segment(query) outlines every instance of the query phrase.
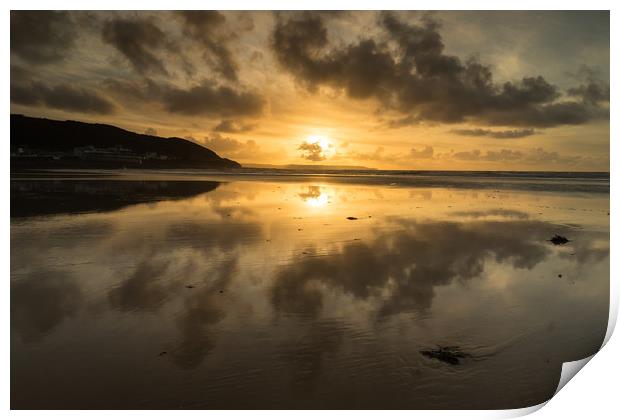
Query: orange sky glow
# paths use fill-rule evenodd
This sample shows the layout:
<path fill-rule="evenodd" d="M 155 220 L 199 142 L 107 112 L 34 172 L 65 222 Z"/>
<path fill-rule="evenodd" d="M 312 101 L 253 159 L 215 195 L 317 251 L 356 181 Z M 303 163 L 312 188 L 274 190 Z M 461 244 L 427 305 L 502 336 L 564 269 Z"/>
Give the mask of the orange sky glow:
<path fill-rule="evenodd" d="M 383 169 L 609 171 L 609 12 L 373 12 L 11 12 L 11 112 L 40 117 L 107 123 L 137 132 L 190 139 L 242 164 L 360 166 Z"/>

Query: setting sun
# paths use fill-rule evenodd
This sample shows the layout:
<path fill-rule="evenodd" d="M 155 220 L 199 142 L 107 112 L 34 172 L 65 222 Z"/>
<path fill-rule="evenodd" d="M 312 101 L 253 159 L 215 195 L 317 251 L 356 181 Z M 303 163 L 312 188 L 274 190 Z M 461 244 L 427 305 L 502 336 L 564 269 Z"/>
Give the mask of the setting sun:
<path fill-rule="evenodd" d="M 318 145 L 320 148 L 321 154 L 327 158 L 331 157 L 335 154 L 336 150 L 334 145 L 330 141 L 327 137 L 319 135 L 313 135 L 308 138 L 308 143 L 314 145 Z"/>

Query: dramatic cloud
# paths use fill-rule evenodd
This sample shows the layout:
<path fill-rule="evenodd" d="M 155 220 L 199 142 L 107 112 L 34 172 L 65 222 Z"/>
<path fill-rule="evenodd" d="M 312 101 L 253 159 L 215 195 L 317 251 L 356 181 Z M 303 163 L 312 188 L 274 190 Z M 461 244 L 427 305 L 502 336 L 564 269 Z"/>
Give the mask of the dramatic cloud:
<path fill-rule="evenodd" d="M 39 82 L 33 82 L 31 83 L 16 84 L 11 86 L 11 102 L 15 104 L 34 106 L 46 106 L 50 108 L 84 113 L 101 114 L 110 114 L 115 112 L 115 105 L 97 91 L 66 84 L 57 85 L 51 87 Z"/>
<path fill-rule="evenodd" d="M 464 136 L 477 137 L 488 137 L 500 139 L 511 139 L 527 137 L 536 134 L 535 130 L 531 129 L 513 130 L 497 131 L 485 129 L 481 129 L 459 129 L 451 130 L 451 132 L 460 135 Z"/>
<path fill-rule="evenodd" d="M 321 161 L 327 159 L 321 146 L 318 142 L 316 143 L 312 143 L 304 141 L 299 145 L 298 150 L 302 151 L 301 156 L 303 158 L 312 161 Z"/>
<path fill-rule="evenodd" d="M 183 89 L 170 86 L 161 86 L 161 99 L 166 110 L 170 112 L 188 115 L 208 115 L 231 116 L 247 116 L 258 115 L 262 111 L 264 104 L 264 99 L 256 93 L 245 91 L 238 91 L 230 87 L 217 85 L 210 81 L 203 81 L 202 83 L 187 89 Z"/>
<path fill-rule="evenodd" d="M 199 43 L 204 50 L 204 58 L 213 65 L 214 69 L 225 78 L 232 81 L 237 81 L 238 66 L 234 59 L 232 54 L 226 45 L 226 38 L 221 36 L 219 32 L 226 22 L 225 16 L 221 13 L 217 11 L 181 11 L 176 13 L 181 17 L 183 24 L 183 30 L 185 35 L 189 38 Z"/>
<path fill-rule="evenodd" d="M 567 124 L 581 124 L 605 114 L 598 101 L 563 100 L 561 92 L 542 77 L 525 77 L 519 81 L 496 85 L 490 68 L 474 59 L 463 61 L 458 57 L 445 54 L 438 23 L 428 18 L 418 23 L 404 23 L 390 13 L 383 13 L 378 20 L 384 35 L 379 39 L 367 38 L 345 46 L 330 46 L 327 30 L 320 15 L 308 13 L 298 17 L 278 20 L 272 36 L 272 48 L 280 65 L 312 91 L 322 84 L 344 90 L 349 97 L 358 99 L 375 98 L 387 108 L 407 115 L 393 122 L 394 127 L 416 121 L 429 121 L 451 123 L 473 120 L 495 125 L 546 127 Z M 596 94 L 587 97 L 599 99 Z"/>
<path fill-rule="evenodd" d="M 527 148 L 540 147 L 559 156 L 552 166 L 554 170 L 571 170 L 579 155 L 579 170 L 608 170 L 610 93 L 609 82 L 609 12 L 470 12 L 440 11 L 427 14 L 416 12 L 354 11 L 350 12 L 286 11 L 12 11 L 10 25 L 11 113 L 57 119 L 93 119 L 131 130 L 152 128 L 165 135 L 223 143 L 214 133 L 230 136 L 231 153 L 245 162 L 285 165 L 327 161 L 336 166 L 370 166 L 385 169 L 500 169 L 486 152 L 492 142 L 513 142 L 498 159 L 509 159 L 511 170 L 544 170 L 547 162 L 533 159 Z M 304 140 L 326 138 L 333 146 L 304 145 L 295 151 Z M 460 152 L 469 160 L 453 157 Z M 572 130 L 558 128 L 580 124 Z"/>
<path fill-rule="evenodd" d="M 610 88 L 608 83 L 603 80 L 600 74 L 600 71 L 592 67 L 586 65 L 582 65 L 575 74 L 568 74 L 580 82 L 579 86 L 573 87 L 567 90 L 568 95 L 579 98 L 586 103 L 595 104 L 600 102 L 607 103 L 610 101 Z"/>
<path fill-rule="evenodd" d="M 123 101 L 140 104 L 149 103 L 155 104 L 170 113 L 192 116 L 198 116 L 231 117 L 248 117 L 260 115 L 265 105 L 264 97 L 253 91 L 245 90 L 239 87 L 235 88 L 220 85 L 216 82 L 211 80 L 205 80 L 190 87 L 182 88 L 172 84 L 156 82 L 146 77 L 142 80 L 132 81 L 109 79 L 105 81 L 106 87 Z M 249 126 L 223 122 L 223 128 L 230 128 L 249 129 Z"/>
<path fill-rule="evenodd" d="M 102 38 L 104 42 L 111 45 L 119 51 L 131 64 L 135 70 L 141 74 L 151 73 L 162 74 L 168 74 L 162 60 L 157 54 L 160 49 L 169 47 L 166 41 L 166 37 L 163 31 L 157 27 L 154 23 L 148 20 L 113 19 L 105 22 L 102 33 Z"/>
<path fill-rule="evenodd" d="M 417 118 L 410 115 L 407 116 L 387 121 L 386 126 L 389 128 L 399 128 L 404 127 L 416 124 L 421 121 Z"/>
<path fill-rule="evenodd" d="M 245 141 L 223 136 L 219 133 L 212 133 L 200 143 L 206 147 L 214 151 L 220 155 L 243 162 L 257 163 L 263 161 L 268 162 L 274 158 L 277 154 L 274 150 L 264 149 L 255 140 L 245 140 Z"/>
<path fill-rule="evenodd" d="M 593 81 L 586 84 L 575 87 L 568 90 L 568 94 L 572 96 L 581 97 L 584 102 L 591 104 L 595 104 L 599 102 L 609 102 L 610 98 L 610 90 L 609 86 L 605 83 L 598 81 Z"/>
<path fill-rule="evenodd" d="M 52 11 L 11 11 L 10 34 L 10 45 L 11 53 L 32 64 L 45 64 L 60 60 L 64 57 L 67 51 L 74 46 L 75 40 L 77 35 L 68 12 Z"/>
<path fill-rule="evenodd" d="M 252 140 L 248 140 L 247 142 L 243 142 L 233 139 L 229 137 L 224 137 L 218 134 L 216 134 L 209 138 L 205 138 L 203 143 L 205 146 L 218 152 L 226 152 L 235 151 L 244 148 L 257 148 L 256 143 Z"/>
<path fill-rule="evenodd" d="M 236 122 L 232 120 L 227 119 L 222 121 L 215 126 L 213 130 L 217 132 L 234 133 L 239 133 L 248 131 L 252 130 L 255 126 L 255 124 L 244 124 Z"/>

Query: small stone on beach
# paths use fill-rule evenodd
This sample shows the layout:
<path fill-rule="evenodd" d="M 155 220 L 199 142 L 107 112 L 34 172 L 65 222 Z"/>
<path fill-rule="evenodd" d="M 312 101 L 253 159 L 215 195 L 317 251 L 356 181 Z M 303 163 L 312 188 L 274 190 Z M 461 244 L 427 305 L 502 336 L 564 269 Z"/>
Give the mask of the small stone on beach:
<path fill-rule="evenodd" d="M 551 242 L 555 245 L 562 245 L 567 243 L 570 242 L 567 238 L 557 234 L 551 238 L 550 241 Z"/>
<path fill-rule="evenodd" d="M 438 346 L 434 349 L 421 350 L 420 353 L 424 356 L 428 358 L 435 359 L 448 364 L 455 365 L 460 365 L 460 359 L 465 358 L 471 357 L 471 355 L 460 350 L 460 348 L 456 346 L 448 346 L 444 347 Z"/>

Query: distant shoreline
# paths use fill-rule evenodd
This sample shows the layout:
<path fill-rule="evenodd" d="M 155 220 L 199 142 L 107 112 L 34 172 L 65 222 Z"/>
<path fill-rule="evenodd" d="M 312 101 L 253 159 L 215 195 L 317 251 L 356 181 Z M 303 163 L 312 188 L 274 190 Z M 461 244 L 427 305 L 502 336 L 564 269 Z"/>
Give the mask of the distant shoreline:
<path fill-rule="evenodd" d="M 601 172 L 549 172 L 431 171 L 326 171 L 320 172 L 247 168 L 233 169 L 223 171 L 211 169 L 205 170 L 188 168 L 163 170 L 133 169 L 120 170 L 98 169 L 68 169 L 64 168 L 52 169 L 15 170 L 11 170 L 11 181 L 30 180 L 90 180 L 94 181 L 104 179 L 116 181 L 212 181 L 225 182 L 240 181 L 297 182 L 304 181 L 310 183 L 339 183 L 381 186 L 387 188 L 434 188 L 479 189 L 496 192 L 512 190 L 521 190 L 545 192 L 565 192 L 609 194 L 610 187 L 609 174 Z"/>
<path fill-rule="evenodd" d="M 11 159 L 11 173 L 19 172 L 26 173 L 32 171 L 40 171 L 54 173 L 59 171 L 76 172 L 101 171 L 113 172 L 128 171 L 169 173 L 174 172 L 190 172 L 198 174 L 202 173 L 209 174 L 214 173 L 249 174 L 253 173 L 260 174 L 307 175 L 360 175 L 383 176 L 460 176 L 483 177 L 514 177 L 518 178 L 529 177 L 558 178 L 588 178 L 605 179 L 610 177 L 610 172 L 592 171 L 478 171 L 456 170 L 400 170 L 364 169 L 334 169 L 305 167 L 301 168 L 287 168 L 243 166 L 239 168 L 206 168 L 198 166 L 150 166 L 130 164 L 123 168 L 117 164 L 83 165 L 68 166 L 60 164 L 54 165 L 49 162 L 36 165 L 27 164 Z"/>

